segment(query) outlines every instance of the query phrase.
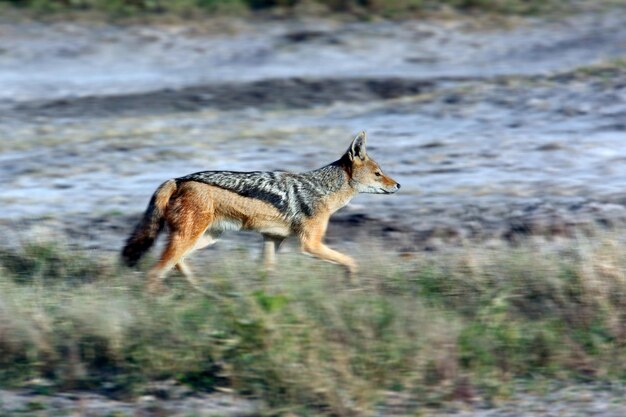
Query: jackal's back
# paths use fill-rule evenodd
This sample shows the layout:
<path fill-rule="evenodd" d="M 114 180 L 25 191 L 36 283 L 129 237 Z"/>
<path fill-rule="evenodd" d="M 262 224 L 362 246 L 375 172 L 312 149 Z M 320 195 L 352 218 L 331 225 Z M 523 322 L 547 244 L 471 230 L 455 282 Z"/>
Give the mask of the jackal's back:
<path fill-rule="evenodd" d="M 177 178 L 176 182 L 196 181 L 228 190 L 244 197 L 257 199 L 268 203 L 275 207 L 288 220 L 296 223 L 301 222 L 304 218 L 313 216 L 322 200 L 327 196 L 337 191 L 345 182 L 345 175 L 341 167 L 332 164 L 317 170 L 298 174 L 281 171 L 264 172 L 260 171 L 248 172 L 226 171 L 204 171 Z"/>

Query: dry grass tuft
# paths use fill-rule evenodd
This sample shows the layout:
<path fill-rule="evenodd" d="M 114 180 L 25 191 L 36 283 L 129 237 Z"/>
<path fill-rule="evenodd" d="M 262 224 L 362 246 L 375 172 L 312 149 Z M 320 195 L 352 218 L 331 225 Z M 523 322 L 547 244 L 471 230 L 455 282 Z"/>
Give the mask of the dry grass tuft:
<path fill-rule="evenodd" d="M 169 280 L 170 293 L 158 298 L 144 296 L 141 274 L 117 269 L 115 259 L 90 259 L 49 246 L 0 253 L 0 381 L 5 385 L 20 385 L 39 377 L 59 388 L 95 389 L 119 396 L 137 396 L 150 381 L 173 380 L 201 391 L 227 387 L 242 394 L 263 398 L 269 406 L 299 413 L 306 409 L 334 415 L 351 415 L 371 409 L 393 391 L 419 404 L 435 404 L 450 399 L 505 394 L 511 382 L 523 378 L 624 380 L 626 376 L 626 258 L 623 241 L 615 235 L 592 241 L 581 238 L 565 245 L 510 247 L 470 247 L 442 253 L 419 254 L 409 260 L 391 253 L 366 257 L 361 285 L 351 289 L 344 284 L 336 267 L 295 255 L 282 255 L 280 272 L 270 278 L 261 274 L 251 260 L 214 264 L 204 283 L 221 298 L 218 302 L 191 291 L 181 279 Z"/>

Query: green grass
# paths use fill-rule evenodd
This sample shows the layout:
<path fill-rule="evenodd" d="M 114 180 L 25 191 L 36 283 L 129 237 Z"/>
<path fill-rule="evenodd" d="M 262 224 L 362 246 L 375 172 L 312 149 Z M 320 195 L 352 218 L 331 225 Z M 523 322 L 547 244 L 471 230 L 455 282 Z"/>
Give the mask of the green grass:
<path fill-rule="evenodd" d="M 0 255 L 0 385 L 18 387 L 35 378 L 47 380 L 54 390 L 73 389 L 104 390 L 123 399 L 139 395 L 149 381 L 174 380 L 198 390 L 210 391 L 223 386 L 244 395 L 261 398 L 269 408 L 303 413 L 349 415 L 374 407 L 388 391 L 399 391 L 416 400 L 416 404 L 437 404 L 455 397 L 455 387 L 468 383 L 484 397 L 506 395 L 519 379 L 588 380 L 626 381 L 626 253 L 620 240 L 609 237 L 594 242 L 580 241 L 561 249 L 532 246 L 517 248 L 465 248 L 437 254 L 419 254 L 407 260 L 392 253 L 370 253 L 362 260 L 364 273 L 357 287 L 346 286 L 337 267 L 295 254 L 283 254 L 277 276 L 266 277 L 245 254 L 232 253 L 226 260 L 211 263 L 203 284 L 218 297 L 214 300 L 193 291 L 175 274 L 168 281 L 169 293 L 154 298 L 144 294 L 142 274 L 119 269 L 115 260 L 47 245 L 30 245 L 19 251 L 4 250 Z"/>
<path fill-rule="evenodd" d="M 595 63 L 577 68 L 570 72 L 565 73 L 564 75 L 569 76 L 579 77 L 587 79 L 589 78 L 594 79 L 606 80 L 606 81 L 620 77 L 626 74 L 626 58 L 616 58 Z"/>
<path fill-rule="evenodd" d="M 310 0 L 306 1 L 296 0 L 6 0 L 2 2 L 41 13 L 94 10 L 118 17 L 133 16 L 140 14 L 175 14 L 188 16 L 200 14 L 230 13 L 241 14 L 251 11 L 273 9 L 292 10 L 305 2 L 332 13 L 346 13 L 364 16 L 379 15 L 390 17 L 406 17 L 411 14 L 418 15 L 427 12 L 434 12 L 444 9 L 495 14 L 530 15 L 558 10 L 566 11 L 586 1 L 578 0 Z"/>

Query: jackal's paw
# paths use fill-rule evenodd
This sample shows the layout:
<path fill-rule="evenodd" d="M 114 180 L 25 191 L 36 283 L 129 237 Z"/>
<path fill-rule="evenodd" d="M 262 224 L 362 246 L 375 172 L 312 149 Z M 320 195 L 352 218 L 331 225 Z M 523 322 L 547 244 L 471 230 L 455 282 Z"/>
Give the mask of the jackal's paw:
<path fill-rule="evenodd" d="M 275 273 L 276 269 L 276 267 L 275 263 L 270 263 L 264 262 L 263 265 L 263 269 L 262 267 L 263 272 L 264 272 L 269 275 Z"/>
<path fill-rule="evenodd" d="M 356 264 L 353 264 L 346 267 L 346 280 L 349 285 L 356 285 L 358 282 L 358 268 Z"/>
<path fill-rule="evenodd" d="M 152 282 L 148 282 L 146 286 L 146 290 L 149 295 L 156 296 L 163 294 L 166 292 L 166 288 L 162 283 L 158 282 L 156 283 Z"/>

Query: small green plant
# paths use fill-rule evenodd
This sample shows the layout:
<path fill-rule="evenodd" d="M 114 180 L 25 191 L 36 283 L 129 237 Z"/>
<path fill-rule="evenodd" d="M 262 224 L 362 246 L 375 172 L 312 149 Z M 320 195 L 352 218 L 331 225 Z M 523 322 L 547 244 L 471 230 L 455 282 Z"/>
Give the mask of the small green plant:
<path fill-rule="evenodd" d="M 121 411 L 113 411 L 109 413 L 108 412 L 107 417 L 129 417 L 129 415 Z"/>
<path fill-rule="evenodd" d="M 27 402 L 23 411 L 26 412 L 32 412 L 45 410 L 46 408 L 45 404 L 42 403 L 38 401 L 31 401 Z"/>
<path fill-rule="evenodd" d="M 40 281 L 45 284 L 64 282 L 87 282 L 107 277 L 113 271 L 107 267 L 104 267 L 83 254 L 77 254 L 69 249 L 61 249 L 53 243 L 29 243 L 18 249 L 0 248 L 0 262 L 6 273 L 12 277 L 16 282 L 21 283 Z"/>

